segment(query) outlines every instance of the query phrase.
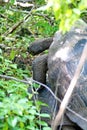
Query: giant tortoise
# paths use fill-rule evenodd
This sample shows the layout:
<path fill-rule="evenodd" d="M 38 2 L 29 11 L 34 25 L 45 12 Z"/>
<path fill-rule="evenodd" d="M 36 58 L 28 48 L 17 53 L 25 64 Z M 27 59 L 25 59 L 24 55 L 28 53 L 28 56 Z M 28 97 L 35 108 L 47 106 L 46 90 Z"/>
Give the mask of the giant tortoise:
<path fill-rule="evenodd" d="M 64 34 L 58 31 L 53 38 L 47 39 L 48 42 L 49 40 L 49 46 L 47 43 L 47 47 L 44 48 L 48 49 L 46 48 L 49 48 L 49 53 L 47 54 L 41 55 L 35 58 L 32 65 L 33 71 L 33 78 L 38 81 L 43 83 L 48 84 L 48 85 L 55 94 L 56 96 L 62 100 L 65 94 L 74 74 L 81 56 L 82 52 L 84 47 L 87 42 L 87 24 L 84 22 L 80 20 L 75 23 L 75 24 L 71 29 L 70 31 Z M 70 100 L 68 107 L 72 110 L 79 114 L 86 119 L 87 119 L 87 60 L 86 60 L 81 72 L 79 79 L 77 83 L 74 91 Z M 62 129 L 65 130 L 87 130 L 87 121 L 79 117 L 71 112 L 66 110 L 65 115 L 65 122 L 66 123 L 62 122 Z M 42 86 L 41 87 L 39 91 L 38 90 L 40 99 L 41 99 L 44 101 L 45 98 L 45 102 L 49 105 L 49 109 L 45 109 L 45 111 L 49 112 L 53 117 L 52 113 L 55 111 L 58 110 L 59 104 L 54 98 L 47 89 Z M 37 44 L 40 45 L 41 47 L 41 42 L 39 41 L 37 41 L 35 45 L 35 43 L 32 43 L 28 48 L 28 50 L 29 52 L 34 54 L 34 52 L 38 54 L 39 47 L 37 50 Z M 43 45 L 42 46 L 46 45 L 46 40 L 45 38 Z M 41 51 L 45 49 L 42 49 L 40 46 Z M 66 120 L 67 117 L 67 122 Z M 64 126 L 65 124 L 65 127 L 63 127 Z"/>

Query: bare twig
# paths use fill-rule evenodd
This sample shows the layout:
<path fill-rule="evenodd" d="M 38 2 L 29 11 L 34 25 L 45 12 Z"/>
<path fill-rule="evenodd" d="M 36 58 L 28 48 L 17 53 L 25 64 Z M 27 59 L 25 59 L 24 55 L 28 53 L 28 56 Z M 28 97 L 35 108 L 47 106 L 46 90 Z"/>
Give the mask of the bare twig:
<path fill-rule="evenodd" d="M 32 7 L 31 11 L 23 18 L 25 19 L 23 19 L 14 25 L 12 25 L 14 26 L 10 28 L 7 32 L 3 34 L 3 38 L 4 37 L 16 30 L 16 28 L 17 28 L 23 23 L 27 20 L 32 13 L 32 11 L 34 7 Z"/>
<path fill-rule="evenodd" d="M 14 81 L 21 82 L 27 84 L 31 84 L 33 82 L 42 86 L 47 89 L 58 102 L 61 103 L 62 101 L 56 96 L 55 95 L 51 89 L 46 85 L 37 81 L 30 78 L 28 78 L 28 81 L 18 79 L 10 76 L 2 75 L 0 73 L 0 77 L 3 78 L 11 80 L 16 80 Z M 66 107 L 67 110 L 71 112 L 71 113 L 75 115 L 84 121 L 87 122 L 87 119 L 83 117 L 74 111 L 72 110 L 68 107 Z M 37 91 L 38 91 L 38 90 L 37 89 Z"/>
<path fill-rule="evenodd" d="M 3 78 L 10 80 L 14 80 L 18 82 L 21 82 L 27 84 L 31 84 L 33 82 L 42 86 L 48 90 L 54 97 L 54 98 L 60 102 L 61 102 L 61 100 L 55 96 L 51 89 L 46 85 L 35 80 L 31 78 L 27 78 L 27 82 L 26 80 L 21 80 L 14 77 L 3 75 L 0 74 L 0 77 Z M 37 90 L 38 92 L 38 89 Z"/>
<path fill-rule="evenodd" d="M 35 15 L 36 17 L 36 15 L 40 17 L 42 17 L 47 21 L 48 21 L 49 24 L 52 25 L 52 20 L 49 19 L 48 16 L 49 15 L 37 13 L 33 13 L 33 15 Z"/>
<path fill-rule="evenodd" d="M 20 26 L 23 22 L 23 21 L 24 20 L 20 21 L 14 25 L 6 32 L 5 32 L 3 36 L 6 36 L 16 30 L 16 28 Z"/>
<path fill-rule="evenodd" d="M 7 16 L 0 13 L 0 17 L 4 18 L 12 22 L 13 22 L 13 20 L 7 17 Z"/>
<path fill-rule="evenodd" d="M 21 12 L 22 13 L 29 14 L 30 11 L 22 10 L 16 9 L 18 8 L 14 9 L 10 7 L 10 10 L 16 12 Z"/>
<path fill-rule="evenodd" d="M 56 117 L 52 126 L 52 130 L 56 130 L 58 125 L 60 124 L 61 118 L 64 113 L 67 106 L 69 102 L 71 96 L 76 84 L 78 79 L 80 75 L 81 70 L 87 57 L 87 42 L 86 44 L 83 51 L 78 65 L 75 73 L 73 79 L 72 79 L 68 89 L 61 104 L 60 107 L 59 111 L 56 116 Z"/>

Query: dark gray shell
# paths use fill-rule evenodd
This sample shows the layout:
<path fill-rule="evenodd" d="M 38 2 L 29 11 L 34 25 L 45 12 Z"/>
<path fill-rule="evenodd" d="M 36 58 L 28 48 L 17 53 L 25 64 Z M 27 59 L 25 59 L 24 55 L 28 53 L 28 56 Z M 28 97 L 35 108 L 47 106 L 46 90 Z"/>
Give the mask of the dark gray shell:
<path fill-rule="evenodd" d="M 58 97 L 63 98 L 66 92 L 72 78 L 74 74 L 84 47 L 87 42 L 87 24 L 82 21 L 78 21 L 72 29 L 67 33 L 63 35 L 62 36 L 61 32 L 57 32 L 54 38 L 53 42 L 50 47 L 49 51 L 48 62 L 48 76 L 51 87 L 54 93 L 56 93 Z M 78 81 L 69 104 L 69 107 L 78 113 L 83 116 L 87 119 L 87 60 L 86 60 L 81 72 L 80 77 Z M 83 130 L 87 130 L 87 122 L 81 119 L 69 112 L 67 112 L 68 117 L 74 122 L 78 124 Z M 84 112 L 85 110 L 85 114 Z"/>

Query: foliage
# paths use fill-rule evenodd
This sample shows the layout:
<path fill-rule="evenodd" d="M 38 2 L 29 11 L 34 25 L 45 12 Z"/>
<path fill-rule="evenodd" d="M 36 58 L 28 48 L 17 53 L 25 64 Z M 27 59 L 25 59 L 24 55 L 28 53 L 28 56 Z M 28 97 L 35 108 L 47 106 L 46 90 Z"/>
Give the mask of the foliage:
<path fill-rule="evenodd" d="M 84 11 L 86 14 L 87 10 L 86 12 L 87 6 L 87 1 L 85 0 L 61 0 L 63 1 L 57 0 L 48 0 L 48 2 L 46 6 L 40 9 L 44 10 L 45 9 L 50 9 L 48 10 L 54 12 L 54 14 L 57 20 L 61 21 L 60 22 L 59 26 L 60 30 L 62 30 L 64 32 L 69 30 L 70 28 L 75 22 L 76 21 L 80 18 L 81 15 Z"/>
<path fill-rule="evenodd" d="M 7 130 L 39 130 L 43 125 L 43 129 L 50 129 L 47 124 L 46 122 L 40 120 L 42 119 L 39 118 L 44 117 L 50 117 L 46 114 L 40 114 L 40 111 L 41 105 L 45 105 L 44 104 L 38 101 L 33 101 L 32 98 L 33 94 L 28 92 L 29 85 L 26 85 L 23 83 L 15 81 L 2 79 L 1 81 L 0 79 L 0 129 Z M 1 74 L 14 75 L 19 78 L 22 79 L 22 77 L 28 75 L 28 71 L 19 69 L 17 69 L 17 65 L 12 63 L 11 61 L 5 59 L 4 60 L 2 56 L 0 58 L 0 68 L 3 68 L 0 71 Z M 30 87 L 32 87 L 31 84 Z"/>
<path fill-rule="evenodd" d="M 41 12 L 38 8 L 42 6 L 46 3 L 44 0 L 37 0 L 33 1 L 34 7 L 34 9 L 30 8 L 26 8 L 18 7 L 20 6 L 14 4 L 16 0 L 10 0 L 8 4 L 0 4 L 0 74 L 7 75 L 15 77 L 19 79 L 23 79 L 26 75 L 26 77 L 30 77 L 32 76 L 31 71 L 31 66 L 28 62 L 32 61 L 32 56 L 28 55 L 27 48 L 30 43 L 36 39 L 44 37 L 54 36 L 53 35 L 59 27 L 64 32 L 70 29 L 71 25 L 82 15 L 84 15 L 87 4 L 86 0 L 61 0 L 63 1 L 57 0 L 48 0 L 48 3 L 45 9 L 49 9 L 49 14 L 46 10 Z M 12 80 L 8 80 L 3 78 L 0 81 L 0 129 L 5 130 L 50 130 L 47 123 L 41 120 L 42 117 L 46 118 L 50 116 L 44 113 L 40 113 L 41 106 L 45 104 L 38 101 L 32 100 L 34 93 L 30 93 L 28 92 L 28 88 L 34 86 L 32 82 L 30 86 L 20 82 Z M 26 20 L 25 17 L 29 14 L 30 14 L 28 18 Z M 55 22 L 55 20 L 54 15 L 56 16 L 57 22 Z M 15 60 L 17 56 L 17 59 L 18 57 L 19 61 Z M 23 62 L 24 66 L 23 68 L 22 64 Z M 36 85 L 35 85 L 36 88 L 38 86 Z"/>
<path fill-rule="evenodd" d="M 10 2 L 9 3 L 4 5 L 0 5 L 0 74 L 7 75 L 15 77 L 19 79 L 23 79 L 25 77 L 30 77 L 32 76 L 31 71 L 31 66 L 29 62 L 32 60 L 32 56 L 28 55 L 27 48 L 30 43 L 36 39 L 39 38 L 52 36 L 54 33 L 58 28 L 56 22 L 54 22 L 54 17 L 46 13 L 40 12 L 35 12 L 31 11 L 31 12 L 25 9 L 19 8 L 20 7 L 14 5 L 15 0 L 10 0 Z M 32 82 L 31 85 L 27 85 L 23 83 L 17 81 L 5 79 L 6 78 L 2 78 L 0 81 L 0 129 L 5 130 L 39 130 L 41 129 L 46 130 L 50 130 L 47 123 L 41 120 L 42 117 L 45 118 L 50 116 L 44 113 L 40 113 L 41 106 L 45 104 L 40 102 L 41 101 L 36 101 L 32 100 L 33 95 L 34 97 L 34 93 L 32 93 L 32 94 L 28 92 L 28 87 L 32 87 L 33 86 Z M 33 4 L 37 5 L 34 7 L 39 7 L 44 4 L 43 0 L 38 0 Z M 27 20 L 23 19 L 30 13 L 30 15 Z M 20 61 L 15 62 L 16 56 L 19 60 L 20 57 Z M 16 27 L 17 23 L 22 23 L 17 27 Z M 21 67 L 22 63 L 26 67 Z M 13 31 L 9 33 L 9 30 L 13 30 Z M 14 24 L 16 28 L 14 29 Z M 37 87 L 37 85 L 34 86 Z"/>
<path fill-rule="evenodd" d="M 17 24 L 17 23 L 21 21 L 28 15 L 29 11 L 25 10 L 23 12 L 22 8 L 19 8 L 13 5 L 11 0 L 9 4 L 5 6 L 0 6 L 0 15 L 1 13 L 0 22 L 0 42 L 5 44 L 7 47 L 11 47 L 11 49 L 8 55 L 8 58 L 15 59 L 13 58 L 17 55 L 22 55 L 23 57 L 27 57 L 27 54 L 24 52 L 27 50 L 27 46 L 33 41 L 38 38 L 53 36 L 54 33 L 58 28 L 57 24 L 54 21 L 54 17 L 49 16 L 49 14 L 41 12 L 40 13 L 34 12 L 33 11 L 30 13 L 30 17 L 26 20 L 18 27 L 14 30 L 13 31 L 12 33 L 8 33 L 10 29 L 13 29 L 13 26 Z M 37 1 L 37 4 L 40 6 L 41 1 Z M 7 58 L 7 51 L 6 54 L 4 52 L 4 56 L 6 55 Z M 11 53 L 11 57 L 9 56 Z M 43 0 L 42 2 L 44 3 Z"/>
<path fill-rule="evenodd" d="M 0 80 L 0 129 L 7 130 L 37 130 L 35 129 L 39 130 L 40 126 L 47 127 L 48 127 L 47 123 L 44 123 L 46 122 L 40 120 L 39 118 L 42 117 L 46 116 L 46 117 L 49 115 L 43 114 L 43 115 L 39 113 L 38 109 L 37 108 L 39 107 L 34 106 L 34 102 L 31 99 L 32 95 L 29 94 L 27 90 L 27 86 L 21 83 L 10 81 L 6 81 L 2 80 L 1 82 Z M 41 103 L 40 104 L 41 106 Z"/>

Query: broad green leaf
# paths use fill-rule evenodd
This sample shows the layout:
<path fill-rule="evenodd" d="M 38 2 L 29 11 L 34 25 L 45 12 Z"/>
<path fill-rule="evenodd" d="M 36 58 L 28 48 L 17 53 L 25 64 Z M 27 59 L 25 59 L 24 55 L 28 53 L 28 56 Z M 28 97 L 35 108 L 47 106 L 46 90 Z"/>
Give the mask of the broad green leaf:
<path fill-rule="evenodd" d="M 41 113 L 40 116 L 41 117 L 45 117 L 43 118 L 47 117 L 50 118 L 50 115 L 45 113 Z"/>
<path fill-rule="evenodd" d="M 36 110 L 32 109 L 31 108 L 28 112 L 33 115 L 35 115 L 37 113 Z"/>
<path fill-rule="evenodd" d="M 34 126 L 27 126 L 26 128 L 30 130 L 36 130 Z"/>
<path fill-rule="evenodd" d="M 48 124 L 44 121 L 38 120 L 37 123 L 42 126 L 48 126 Z"/>
<path fill-rule="evenodd" d="M 81 13 L 81 11 L 79 9 L 75 8 L 74 7 L 73 11 L 75 14 L 80 15 Z"/>
<path fill-rule="evenodd" d="M 9 66 L 14 69 L 17 69 L 17 64 L 10 64 Z"/>
<path fill-rule="evenodd" d="M 49 127 L 43 127 L 43 130 L 53 130 Z"/>
<path fill-rule="evenodd" d="M 10 117 L 12 116 L 8 117 L 7 122 L 8 120 L 8 122 L 11 127 L 15 127 L 17 123 L 17 117 Z"/>

